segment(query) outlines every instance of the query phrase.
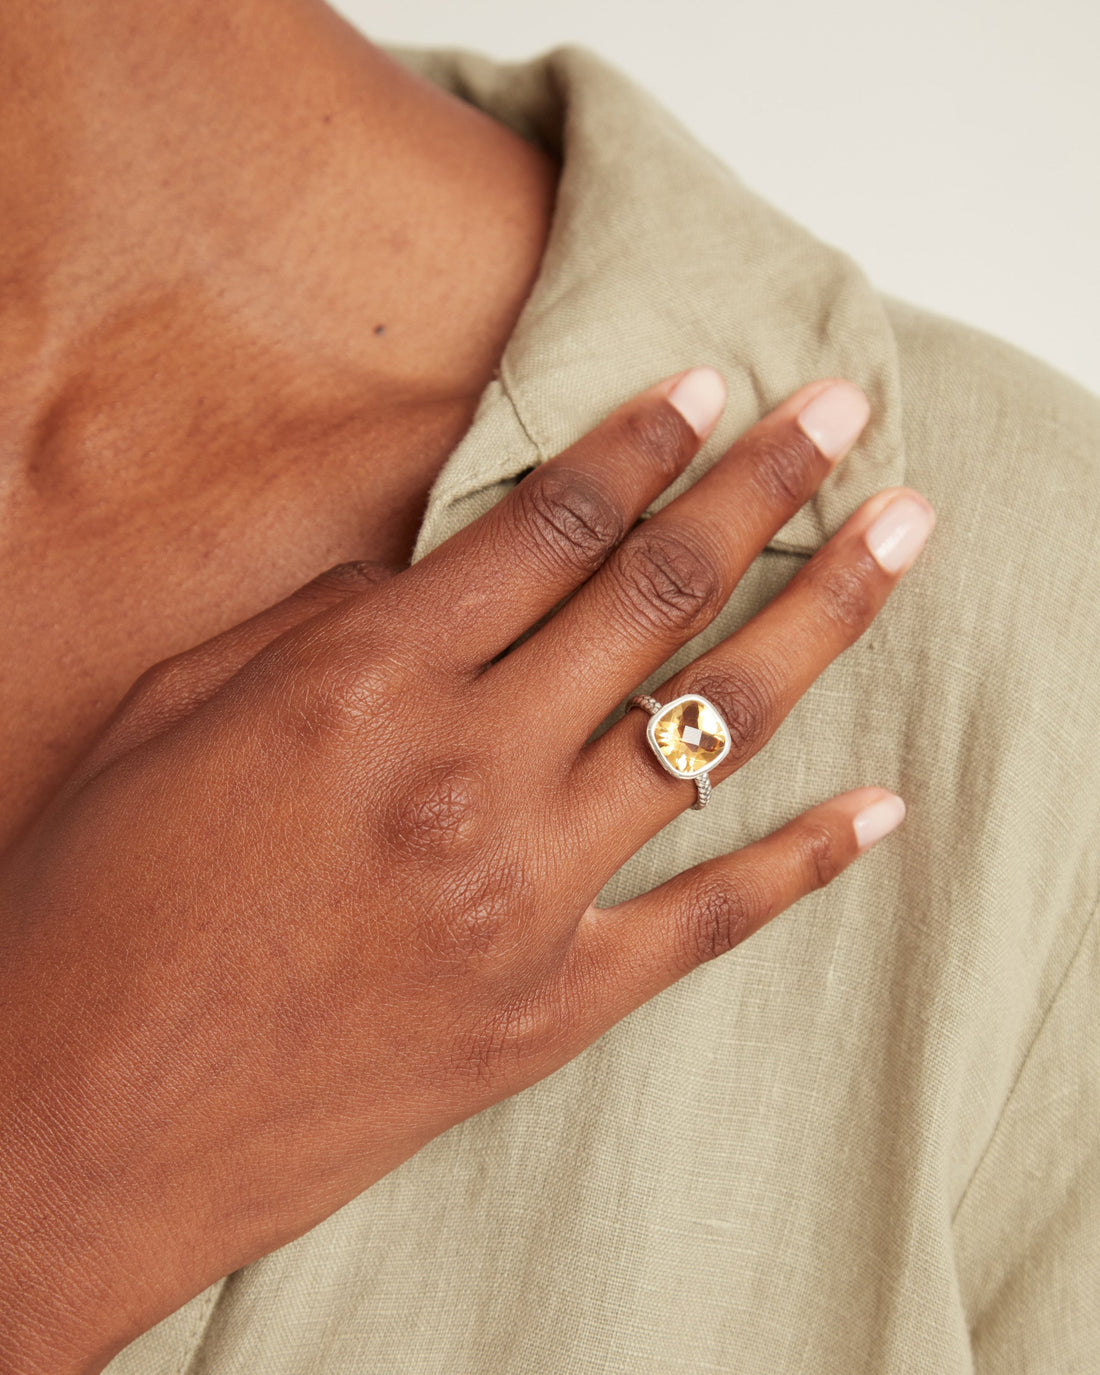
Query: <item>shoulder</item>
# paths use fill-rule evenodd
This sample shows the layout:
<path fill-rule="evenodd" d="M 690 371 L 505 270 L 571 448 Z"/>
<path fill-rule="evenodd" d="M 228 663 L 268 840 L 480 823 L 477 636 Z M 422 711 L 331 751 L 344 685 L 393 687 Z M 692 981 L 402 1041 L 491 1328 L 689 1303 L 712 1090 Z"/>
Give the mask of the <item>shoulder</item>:
<path fill-rule="evenodd" d="M 883 299 L 897 342 L 906 483 L 925 493 L 937 508 L 938 522 L 929 561 L 939 606 L 934 633 L 957 641 L 958 654 L 1003 670 L 1002 689 L 1011 681 L 1055 694 L 1085 722 L 1100 727 L 1100 692 L 1094 667 L 1100 660 L 1100 397 L 1040 359 L 979 329 L 888 297 Z"/>
<path fill-rule="evenodd" d="M 907 479 L 927 476 L 946 481 L 951 492 L 975 485 L 992 502 L 1003 496 L 1017 510 L 1024 496 L 1035 498 L 1050 514 L 1072 506 L 1070 528 L 1047 527 L 1047 537 L 1084 532 L 1100 510 L 1100 398 L 1078 382 L 1029 353 L 982 330 L 886 295 L 882 300 L 897 343 L 907 457 Z"/>
<path fill-rule="evenodd" d="M 884 299 L 898 348 L 905 482 L 925 494 L 937 511 L 937 529 L 907 583 L 909 650 L 920 657 L 936 688 L 935 729 L 944 734 L 954 722 L 951 750 L 960 767 L 1003 788 L 1014 827 L 1030 812 L 1037 834 L 1045 832 L 1072 797 L 1079 802 L 1060 824 L 1077 832 L 1064 843 L 1085 863 L 1084 889 L 1095 900 L 1100 753 L 1094 748 L 1100 721 L 1100 397 L 1025 351 L 980 330 L 890 298 Z"/>
<path fill-rule="evenodd" d="M 905 483 L 928 495 L 938 514 L 933 539 L 884 612 L 885 628 L 874 635 L 876 649 L 893 650 L 889 677 L 900 687 L 903 790 L 923 831 L 927 866 L 920 871 L 919 901 L 931 922 L 939 892 L 945 944 L 958 935 L 955 956 L 981 1015 L 972 1024 L 972 1082 L 986 1085 L 969 1109 L 975 1141 L 986 1140 L 1075 959 L 1100 890 L 1100 750 L 1100 397 L 1035 356 L 973 327 L 888 297 L 883 300 L 896 340 Z M 1057 1090 L 1070 1093 L 1076 1069 L 1065 1060 Z"/>

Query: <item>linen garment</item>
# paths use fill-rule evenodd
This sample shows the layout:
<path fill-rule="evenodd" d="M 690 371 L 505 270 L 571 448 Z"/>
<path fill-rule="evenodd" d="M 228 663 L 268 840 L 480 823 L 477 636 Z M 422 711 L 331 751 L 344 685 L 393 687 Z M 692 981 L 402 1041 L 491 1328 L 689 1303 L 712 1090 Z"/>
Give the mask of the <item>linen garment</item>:
<path fill-rule="evenodd" d="M 498 501 L 524 471 L 557 453 L 638 389 L 692 364 L 716 365 L 730 389 L 719 429 L 655 509 L 698 477 L 742 431 L 803 383 L 828 375 L 854 379 L 872 401 L 872 420 L 853 452 L 757 559 L 715 622 L 638 689 L 650 691 L 765 605 L 860 502 L 888 485 L 909 484 L 930 498 L 940 518 L 930 545 L 867 633 L 821 675 L 763 751 L 718 789 L 705 812 L 686 812 L 649 841 L 604 889 L 601 905 L 642 892 L 702 859 L 745 845 L 834 793 L 871 783 L 897 790 L 910 806 L 905 826 L 833 882 L 643 1006 L 551 1078 L 455 1127 L 305 1236 L 210 1288 L 117 1356 L 111 1375 L 636 1375 L 1100 1372 L 1100 854 L 1100 399 L 1040 361 L 983 333 L 881 294 L 852 260 L 766 204 L 630 81 L 584 49 L 564 48 L 527 64 L 499 64 L 471 54 L 400 49 L 394 56 L 562 158 L 560 193 L 541 273 L 472 426 L 435 481 L 415 552 L 418 558 Z"/>

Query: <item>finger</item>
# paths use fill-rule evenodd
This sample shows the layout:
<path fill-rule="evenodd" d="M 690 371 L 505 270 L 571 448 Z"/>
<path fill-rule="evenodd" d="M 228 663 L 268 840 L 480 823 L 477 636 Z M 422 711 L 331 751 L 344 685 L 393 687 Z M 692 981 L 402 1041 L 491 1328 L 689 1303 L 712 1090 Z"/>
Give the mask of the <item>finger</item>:
<path fill-rule="evenodd" d="M 605 909 L 589 907 L 580 923 L 562 971 L 562 997 L 583 1021 L 590 1040 L 700 964 L 729 951 L 803 896 L 829 883 L 854 860 L 904 820 L 905 805 L 901 798 L 882 788 L 864 786 L 809 809 L 772 834 L 740 850 L 699 864 L 640 896 Z"/>
<path fill-rule="evenodd" d="M 745 433 L 718 462 L 690 488 L 631 533 L 600 569 L 550 621 L 511 654 L 503 668 L 524 683 L 538 683 L 544 699 L 569 701 L 569 711 L 563 715 L 563 746 L 579 748 L 612 707 L 714 619 L 755 556 L 815 491 L 856 440 L 870 413 L 864 392 L 848 381 L 819 380 L 799 390 Z"/>
<path fill-rule="evenodd" d="M 825 668 L 866 630 L 931 533 L 935 518 L 931 505 L 914 490 L 899 487 L 875 495 L 803 566 L 783 591 L 739 630 L 668 680 L 652 694 L 662 703 L 695 692 L 714 704 L 726 725 L 730 746 L 728 756 L 709 774 L 714 784 L 737 769 L 765 745 L 784 718 Z M 654 833 L 695 800 L 695 784 L 667 773 L 654 757 L 645 738 L 645 714 L 635 708 L 582 751 L 575 766 L 576 807 L 586 806 L 589 826 L 601 826 L 607 838 L 608 875 Z"/>
<path fill-rule="evenodd" d="M 187 651 L 152 666 L 133 685 L 69 784 L 78 786 L 115 759 L 160 734 L 197 709 L 250 660 L 278 636 L 335 605 L 354 597 L 364 597 L 401 570 L 379 563 L 357 562 L 338 565 L 322 574 L 280 602 L 236 626 Z"/>
<path fill-rule="evenodd" d="M 663 381 L 623 405 L 570 448 L 530 473 L 491 509 L 413 565 L 401 582 L 400 614 L 410 629 L 418 630 L 427 648 L 441 642 L 440 607 L 446 607 L 445 648 L 450 663 L 477 669 L 497 656 L 596 570 L 650 502 L 681 473 L 715 425 L 725 401 L 725 387 L 719 374 L 705 366 Z"/>

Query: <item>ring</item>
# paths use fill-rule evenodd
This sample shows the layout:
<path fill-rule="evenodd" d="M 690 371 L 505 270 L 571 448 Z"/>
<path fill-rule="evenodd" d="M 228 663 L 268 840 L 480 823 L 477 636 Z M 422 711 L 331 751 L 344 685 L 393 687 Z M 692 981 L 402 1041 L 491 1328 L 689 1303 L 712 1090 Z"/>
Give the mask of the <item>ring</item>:
<path fill-rule="evenodd" d="M 697 797 L 691 808 L 699 811 L 707 805 L 712 789 L 708 773 L 728 754 L 731 744 L 730 733 L 720 713 L 706 698 L 690 693 L 664 705 L 649 695 L 635 695 L 629 699 L 627 707 L 641 707 L 651 715 L 645 737 L 663 769 L 679 778 L 690 778 L 696 783 Z"/>

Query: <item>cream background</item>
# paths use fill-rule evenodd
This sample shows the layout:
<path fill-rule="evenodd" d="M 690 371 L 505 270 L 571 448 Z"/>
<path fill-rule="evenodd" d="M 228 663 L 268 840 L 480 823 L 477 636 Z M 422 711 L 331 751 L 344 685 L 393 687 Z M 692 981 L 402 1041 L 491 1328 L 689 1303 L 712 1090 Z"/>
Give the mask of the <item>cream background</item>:
<path fill-rule="evenodd" d="M 1100 7 L 1091 0 L 937 0 L 836 0 L 828 6 L 794 0 L 558 0 L 341 0 L 337 7 L 375 39 L 412 44 L 466 46 L 500 57 L 524 58 L 563 42 L 580 42 L 601 53 L 648 87 L 756 190 L 821 237 L 854 255 L 879 288 L 985 329 L 1043 358 L 1100 394 L 1100 176 Z"/>

